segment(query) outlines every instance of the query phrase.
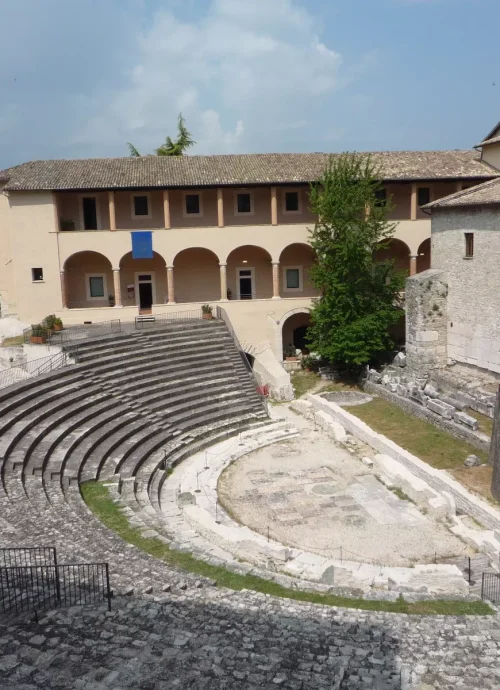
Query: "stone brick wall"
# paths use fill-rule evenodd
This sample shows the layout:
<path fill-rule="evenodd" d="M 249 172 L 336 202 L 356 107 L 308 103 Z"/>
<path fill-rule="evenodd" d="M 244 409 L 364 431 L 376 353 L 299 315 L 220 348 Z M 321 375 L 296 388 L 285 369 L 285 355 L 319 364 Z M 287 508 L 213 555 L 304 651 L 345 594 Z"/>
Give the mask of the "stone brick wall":
<path fill-rule="evenodd" d="M 494 206 L 481 208 L 455 209 L 435 209 L 432 219 L 432 267 L 446 274 L 449 289 L 448 302 L 447 337 L 449 358 L 500 373 L 500 208 Z M 465 258 L 465 232 L 474 232 L 474 255 L 472 259 Z"/>
<path fill-rule="evenodd" d="M 406 284 L 406 343 L 407 365 L 410 372 L 423 376 L 431 374 L 434 369 L 445 366 L 447 362 L 447 302 L 448 288 L 446 276 L 442 271 L 430 269 L 409 278 Z"/>

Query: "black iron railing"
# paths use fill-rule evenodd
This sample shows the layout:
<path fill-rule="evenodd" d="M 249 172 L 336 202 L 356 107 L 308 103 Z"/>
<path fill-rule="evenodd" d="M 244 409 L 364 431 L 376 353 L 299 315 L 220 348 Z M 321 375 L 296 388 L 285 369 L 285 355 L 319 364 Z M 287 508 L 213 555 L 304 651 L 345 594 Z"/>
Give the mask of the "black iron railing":
<path fill-rule="evenodd" d="M 193 310 L 158 314 L 145 315 L 139 316 L 135 318 L 135 326 L 136 330 L 148 329 L 163 325 L 168 322 L 187 321 L 202 319 L 202 312 L 201 308 Z"/>
<path fill-rule="evenodd" d="M 31 549 L 1 549 L 0 554 L 0 614 L 15 614 L 32 611 L 36 613 L 42 610 L 85 604 L 94 604 L 106 602 L 111 611 L 111 595 L 108 563 L 72 564 L 58 564 L 56 549 L 43 547 Z"/>
<path fill-rule="evenodd" d="M 481 597 L 482 598 L 494 603 L 500 602 L 500 574 L 495 572 L 483 572 L 482 576 Z"/>
<path fill-rule="evenodd" d="M 41 328 L 36 330 L 35 335 L 32 328 L 25 329 L 23 332 L 23 338 L 25 343 L 29 343 L 34 335 L 51 344 L 57 344 L 61 345 L 76 340 L 91 338 L 118 333 L 122 331 L 121 323 L 120 319 L 115 319 L 111 320 L 88 324 L 75 325 L 59 331 Z"/>
<path fill-rule="evenodd" d="M 60 352 L 53 355 L 41 358 L 9 368 L 0 372 L 0 389 L 2 389 L 20 382 L 26 379 L 32 378 L 51 371 L 59 369 L 67 365 L 72 363 L 70 354 L 64 352 Z"/>

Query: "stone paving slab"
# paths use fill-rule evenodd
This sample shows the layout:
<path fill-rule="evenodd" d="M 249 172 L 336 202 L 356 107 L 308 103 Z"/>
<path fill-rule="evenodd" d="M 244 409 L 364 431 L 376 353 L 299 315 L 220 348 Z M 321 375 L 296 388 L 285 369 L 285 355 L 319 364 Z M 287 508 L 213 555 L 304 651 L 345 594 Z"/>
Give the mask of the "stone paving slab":
<path fill-rule="evenodd" d="M 24 621 L 0 623 L 0 688 L 7 690 L 102 690 L 131 688 L 139 690 L 202 689 L 206 690 L 261 689 L 285 688 L 292 690 L 492 690 L 500 688 L 500 623 L 497 617 L 421 617 L 331 608 L 252 593 L 211 588 L 187 594 L 114 600 L 111 614 L 102 608 L 78 607 L 49 613 L 37 624 Z"/>

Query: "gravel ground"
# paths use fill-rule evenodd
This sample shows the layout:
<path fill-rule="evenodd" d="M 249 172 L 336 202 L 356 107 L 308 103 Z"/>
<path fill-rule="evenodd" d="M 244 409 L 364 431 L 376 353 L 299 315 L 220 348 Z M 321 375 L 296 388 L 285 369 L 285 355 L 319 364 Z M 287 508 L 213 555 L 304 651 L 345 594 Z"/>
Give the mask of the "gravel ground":
<path fill-rule="evenodd" d="M 342 546 L 344 558 L 395 566 L 434 562 L 435 556 L 439 559 L 467 554 L 467 546 L 449 531 L 445 524 L 420 512 L 412 502 L 400 498 L 379 482 L 373 470 L 345 448 L 336 444 L 321 431 L 314 428 L 314 423 L 293 415 L 293 423 L 300 428 L 300 436 L 287 442 L 262 449 L 234 463 L 225 470 L 219 481 L 219 493 L 222 504 L 240 522 L 265 535 L 269 532 L 271 537 L 285 544 L 329 557 L 339 557 Z"/>
<path fill-rule="evenodd" d="M 11 317 L 7 317 L 3 318 L 0 318 L 0 342 L 2 342 L 4 338 L 8 338 L 17 336 L 22 334 L 24 329 L 29 327 L 29 324 L 26 324 L 19 320 Z"/>

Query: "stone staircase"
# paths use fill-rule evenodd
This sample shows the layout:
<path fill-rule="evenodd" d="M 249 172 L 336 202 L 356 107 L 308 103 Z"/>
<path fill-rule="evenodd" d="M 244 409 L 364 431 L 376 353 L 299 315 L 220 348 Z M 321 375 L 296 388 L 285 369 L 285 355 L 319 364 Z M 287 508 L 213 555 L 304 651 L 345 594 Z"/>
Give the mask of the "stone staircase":
<path fill-rule="evenodd" d="M 106 479 L 135 497 L 138 512 L 150 515 L 159 509 L 159 497 L 168 469 L 189 455 L 244 430 L 269 425 L 267 412 L 224 322 L 195 320 L 168 324 L 146 331 L 132 331 L 87 340 L 67 347 L 76 363 L 0 391 L 0 546 L 57 546 L 61 562 L 109 562 L 115 591 L 159 591 L 166 586 L 194 584 L 196 579 L 180 572 L 126 544 L 97 520 L 81 499 L 80 482 Z"/>

